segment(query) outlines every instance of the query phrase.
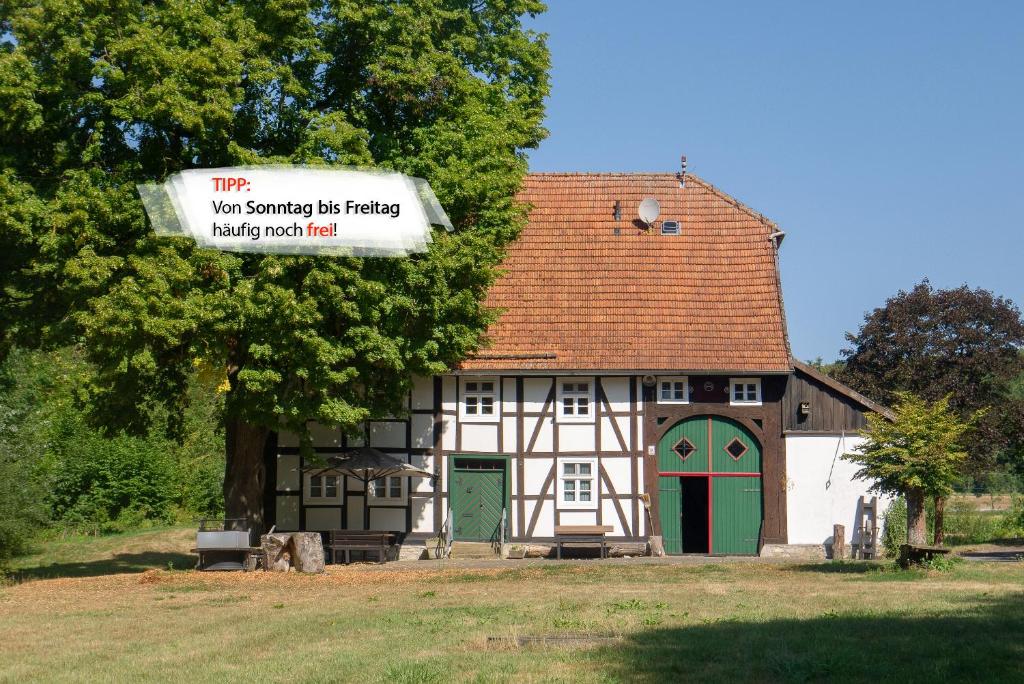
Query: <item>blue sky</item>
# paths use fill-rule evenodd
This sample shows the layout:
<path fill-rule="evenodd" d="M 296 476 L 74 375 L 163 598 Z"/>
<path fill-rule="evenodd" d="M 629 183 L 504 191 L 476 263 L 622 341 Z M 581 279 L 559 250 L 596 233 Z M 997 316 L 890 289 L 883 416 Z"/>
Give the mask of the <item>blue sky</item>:
<path fill-rule="evenodd" d="M 680 154 L 687 154 L 690 170 L 776 221 L 788 235 L 781 249 L 783 285 L 793 351 L 800 358 L 837 358 L 846 331 L 856 330 L 866 312 L 927 276 L 936 287 L 983 286 L 1024 305 L 1024 2 L 838 3 L 808 2 L 646 2 L 550 0 L 550 10 L 531 25 L 548 33 L 553 65 L 547 124 L 551 136 L 529 157 L 534 171 L 676 171 Z"/>

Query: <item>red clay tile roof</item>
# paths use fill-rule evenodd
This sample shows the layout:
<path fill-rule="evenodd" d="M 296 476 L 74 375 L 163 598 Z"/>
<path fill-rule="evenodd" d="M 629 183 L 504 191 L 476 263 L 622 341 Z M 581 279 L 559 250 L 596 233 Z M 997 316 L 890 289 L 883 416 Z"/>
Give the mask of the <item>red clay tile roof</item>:
<path fill-rule="evenodd" d="M 462 370 L 579 370 L 787 372 L 791 369 L 775 247 L 769 235 L 778 229 L 774 224 L 697 177 L 687 174 L 684 188 L 675 173 L 548 173 L 528 175 L 519 198 L 532 206 L 529 223 L 508 251 L 503 274 L 490 290 L 487 304 L 505 310 L 488 332 L 489 345 L 460 366 Z M 634 222 L 641 199 L 654 196 L 662 205 L 659 220 L 649 231 Z M 682 235 L 660 235 L 660 220 L 682 220 Z M 615 201 L 621 201 L 622 220 L 616 222 L 613 213 Z"/>

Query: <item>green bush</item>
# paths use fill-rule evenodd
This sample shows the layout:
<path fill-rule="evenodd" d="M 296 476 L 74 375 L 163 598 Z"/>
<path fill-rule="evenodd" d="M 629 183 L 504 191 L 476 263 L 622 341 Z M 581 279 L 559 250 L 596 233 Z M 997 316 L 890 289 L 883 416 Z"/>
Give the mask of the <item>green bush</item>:
<path fill-rule="evenodd" d="M 1000 537 L 1001 519 L 999 515 L 977 511 L 968 501 L 958 500 L 946 507 L 943 526 L 946 544 L 982 543 Z"/>
<path fill-rule="evenodd" d="M 906 534 L 907 514 L 906 503 L 903 497 L 896 497 L 890 504 L 886 512 L 881 542 L 887 557 L 894 558 L 898 557 L 900 545 L 906 543 Z"/>
<path fill-rule="evenodd" d="M 1012 500 L 1011 508 L 1004 516 L 1001 522 L 999 532 L 1001 538 L 1020 538 L 1024 537 L 1024 496 L 1014 496 Z"/>

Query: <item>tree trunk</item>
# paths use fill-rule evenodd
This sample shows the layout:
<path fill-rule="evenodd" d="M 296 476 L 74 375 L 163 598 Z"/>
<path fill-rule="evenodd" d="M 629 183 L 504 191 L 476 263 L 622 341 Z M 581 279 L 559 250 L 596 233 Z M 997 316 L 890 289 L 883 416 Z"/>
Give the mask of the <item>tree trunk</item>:
<path fill-rule="evenodd" d="M 934 501 L 935 510 L 934 529 L 933 544 L 936 546 L 942 546 L 944 543 L 944 516 L 945 496 L 935 496 Z"/>
<path fill-rule="evenodd" d="M 226 421 L 226 460 L 223 490 L 225 505 L 225 518 L 243 518 L 257 540 L 264 531 L 264 513 L 263 508 L 265 476 L 264 451 L 270 429 L 252 424 L 240 418 L 229 416 Z"/>
<path fill-rule="evenodd" d="M 907 538 L 908 544 L 922 546 L 927 544 L 926 513 L 924 503 L 925 499 L 923 490 L 918 489 L 906 491 L 907 513 Z"/>

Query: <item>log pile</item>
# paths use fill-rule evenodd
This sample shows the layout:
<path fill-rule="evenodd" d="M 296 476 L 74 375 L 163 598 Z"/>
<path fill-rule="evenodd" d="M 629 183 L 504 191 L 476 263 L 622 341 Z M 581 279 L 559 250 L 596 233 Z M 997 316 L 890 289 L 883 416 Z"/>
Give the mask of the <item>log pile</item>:
<path fill-rule="evenodd" d="M 315 532 L 295 532 L 291 533 L 274 533 L 261 535 L 261 546 L 265 560 L 265 570 L 277 572 L 287 572 L 293 570 L 304 573 L 320 573 L 324 571 L 325 563 L 324 551 L 320 534 Z"/>

